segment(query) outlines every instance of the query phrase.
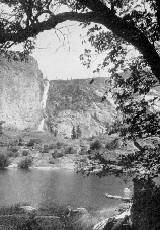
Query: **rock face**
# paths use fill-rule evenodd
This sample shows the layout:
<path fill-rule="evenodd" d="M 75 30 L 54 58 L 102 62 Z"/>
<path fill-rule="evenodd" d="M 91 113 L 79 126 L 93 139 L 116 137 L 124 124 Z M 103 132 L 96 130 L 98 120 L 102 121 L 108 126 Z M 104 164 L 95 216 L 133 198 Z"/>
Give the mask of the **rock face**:
<path fill-rule="evenodd" d="M 50 86 L 48 94 L 47 106 L 47 110 L 48 118 L 47 124 L 50 129 L 57 134 L 61 134 L 68 137 L 71 137 L 73 128 L 77 129 L 78 125 L 80 129 L 83 137 L 91 137 L 97 135 L 101 133 L 105 133 L 108 125 L 112 123 L 115 119 L 116 111 L 112 99 L 108 97 L 104 102 L 100 102 L 105 91 L 105 78 L 97 78 L 93 84 L 89 84 L 91 79 L 65 80 L 58 80 L 50 81 Z"/>
<path fill-rule="evenodd" d="M 4 127 L 15 128 L 22 130 L 28 128 L 35 129 L 43 118 L 42 99 L 44 87 L 43 81 L 43 77 L 42 73 L 38 68 L 37 62 L 31 57 L 29 57 L 28 62 L 17 60 L 10 59 L 9 61 L 1 56 L 0 57 L 0 121 L 5 121 Z"/>
<path fill-rule="evenodd" d="M 45 95 L 45 81 L 41 72 L 38 68 L 37 62 L 30 56 L 27 62 L 22 62 L 17 58 L 8 60 L 0 55 L 0 121 L 5 121 L 3 127 L 15 128 L 20 130 L 27 129 L 32 129 L 37 130 L 43 121 L 43 127 L 52 131 L 55 135 L 59 134 L 70 138 L 72 136 L 73 126 L 76 132 L 79 127 L 81 137 L 91 137 L 106 132 L 108 126 L 115 120 L 116 112 L 112 99 L 108 97 L 102 104 L 101 100 L 106 88 L 104 78 L 97 78 L 92 85 L 90 83 L 90 79 L 68 80 L 70 81 L 60 80 L 56 80 L 50 81 Z"/>

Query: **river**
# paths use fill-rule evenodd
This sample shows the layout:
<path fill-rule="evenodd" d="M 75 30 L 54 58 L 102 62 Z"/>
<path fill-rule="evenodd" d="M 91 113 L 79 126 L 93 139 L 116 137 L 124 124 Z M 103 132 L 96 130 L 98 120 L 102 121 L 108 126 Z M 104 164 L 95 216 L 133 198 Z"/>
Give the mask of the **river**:
<path fill-rule="evenodd" d="M 72 171 L 60 170 L 44 170 L 32 169 L 27 171 L 18 169 L 11 169 L 7 170 L 0 170 L 0 206 L 6 206 L 15 204 L 21 202 L 27 202 L 32 206 L 36 206 L 42 203 L 55 203 L 61 205 L 70 205 L 73 207 L 83 207 L 91 210 L 95 210 L 117 206 L 121 201 L 118 201 L 105 198 L 102 194 L 106 192 L 113 195 L 119 195 L 123 196 L 123 191 L 125 187 L 132 187 L 132 182 L 125 183 L 122 178 L 117 178 L 113 175 L 108 176 L 103 178 L 99 178 L 93 175 L 85 177 Z"/>

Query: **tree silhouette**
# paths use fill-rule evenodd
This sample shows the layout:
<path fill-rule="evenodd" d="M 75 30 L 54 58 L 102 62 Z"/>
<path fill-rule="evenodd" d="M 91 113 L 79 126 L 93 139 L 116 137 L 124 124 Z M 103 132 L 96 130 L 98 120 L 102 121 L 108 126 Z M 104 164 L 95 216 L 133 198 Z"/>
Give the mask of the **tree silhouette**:
<path fill-rule="evenodd" d="M 75 126 L 73 126 L 71 138 L 74 139 L 78 138 L 77 137 L 76 133 Z"/>
<path fill-rule="evenodd" d="M 120 64 L 123 65 L 125 55 L 123 55 L 124 49 L 124 44 L 128 45 L 132 44 L 142 55 L 146 62 L 150 67 L 157 79 L 160 79 L 160 59 L 158 50 L 160 34 L 160 2 L 157 0 L 135 1 L 131 0 L 116 0 L 112 1 L 108 0 L 58 0 L 54 1 L 50 0 L 32 0 L 34 1 L 26 0 L 27 1 L 19 0 L 1 0 L 0 2 L 6 6 L 5 10 L 1 10 L 0 35 L 1 50 L 4 52 L 14 44 L 20 43 L 24 43 L 24 55 L 28 54 L 34 47 L 33 38 L 41 32 L 47 30 L 56 29 L 56 26 L 66 21 L 76 21 L 81 23 L 85 26 L 90 25 L 90 30 L 88 31 L 89 39 L 92 45 L 100 51 L 106 51 L 106 57 L 104 58 L 103 65 L 107 64 L 108 60 L 115 62 L 116 66 L 115 56 L 121 53 L 123 57 Z M 64 11 L 67 7 L 69 10 Z M 58 13 L 58 8 L 61 8 Z M 109 29 L 106 32 L 105 29 Z M 109 54 L 109 60 L 108 58 L 108 52 Z"/>
<path fill-rule="evenodd" d="M 81 138 L 82 134 L 82 132 L 79 125 L 78 124 L 76 131 L 76 135 L 77 139 Z"/>

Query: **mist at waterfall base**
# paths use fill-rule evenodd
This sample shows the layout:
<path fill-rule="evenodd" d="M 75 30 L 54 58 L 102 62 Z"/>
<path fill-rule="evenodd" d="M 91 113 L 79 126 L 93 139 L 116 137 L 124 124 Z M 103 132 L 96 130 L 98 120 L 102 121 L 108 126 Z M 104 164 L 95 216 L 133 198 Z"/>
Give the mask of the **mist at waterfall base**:
<path fill-rule="evenodd" d="M 46 106 L 48 94 L 50 84 L 49 80 L 45 80 L 44 83 L 44 90 L 42 102 L 43 114 L 44 112 L 43 118 L 41 122 L 38 126 L 37 132 L 38 131 L 42 131 L 43 133 L 44 129 L 45 120 L 44 116 L 48 117 L 46 116 L 48 116 L 46 112 Z"/>

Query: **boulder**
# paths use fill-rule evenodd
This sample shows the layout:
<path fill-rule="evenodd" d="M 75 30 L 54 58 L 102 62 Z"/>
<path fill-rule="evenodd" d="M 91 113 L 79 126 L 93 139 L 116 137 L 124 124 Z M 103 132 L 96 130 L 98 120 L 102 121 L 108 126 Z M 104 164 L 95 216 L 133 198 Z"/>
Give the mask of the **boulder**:
<path fill-rule="evenodd" d="M 5 121 L 4 127 L 12 129 L 17 129 L 21 130 L 28 129 L 36 129 L 39 123 L 43 116 L 43 111 L 42 100 L 44 89 L 44 83 L 43 76 L 42 72 L 38 69 L 38 65 L 36 61 L 32 57 L 28 57 L 28 62 L 17 60 L 15 62 L 14 58 L 9 61 L 0 54 L 0 120 Z"/>

